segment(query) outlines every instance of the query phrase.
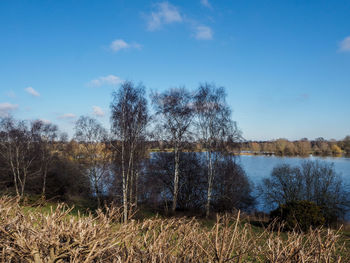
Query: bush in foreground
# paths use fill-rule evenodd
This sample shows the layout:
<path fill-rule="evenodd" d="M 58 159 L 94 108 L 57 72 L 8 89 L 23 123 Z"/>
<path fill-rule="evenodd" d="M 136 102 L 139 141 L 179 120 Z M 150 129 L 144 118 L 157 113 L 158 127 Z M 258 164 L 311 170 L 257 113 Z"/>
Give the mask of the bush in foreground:
<path fill-rule="evenodd" d="M 305 232 L 309 230 L 310 228 L 314 228 L 322 226 L 325 222 L 325 220 L 321 207 L 317 206 L 315 203 L 307 201 L 295 201 L 293 202 L 289 202 L 280 206 L 275 210 L 271 212 L 270 216 L 272 220 L 284 225 L 283 226 L 284 230 L 291 231 L 297 229 Z"/>
<path fill-rule="evenodd" d="M 339 234 L 335 231 L 315 229 L 306 234 L 291 232 L 286 235 L 280 233 L 267 230 L 257 233 L 250 228 L 250 223 L 241 223 L 239 213 L 235 216 L 219 216 L 214 226 L 209 229 L 203 226 L 195 219 L 178 218 L 168 219 L 153 218 L 142 221 L 131 220 L 127 223 L 120 224 L 121 214 L 117 208 L 106 209 L 104 213 L 100 210 L 94 215 L 84 216 L 71 216 L 64 205 L 60 205 L 47 214 L 39 212 L 25 213 L 15 200 L 7 197 L 1 197 L 0 202 L 0 257 L 2 262 L 32 262 L 36 263 L 53 262 L 277 262 L 341 262 L 342 258 L 341 253 L 346 253 L 339 241 Z"/>

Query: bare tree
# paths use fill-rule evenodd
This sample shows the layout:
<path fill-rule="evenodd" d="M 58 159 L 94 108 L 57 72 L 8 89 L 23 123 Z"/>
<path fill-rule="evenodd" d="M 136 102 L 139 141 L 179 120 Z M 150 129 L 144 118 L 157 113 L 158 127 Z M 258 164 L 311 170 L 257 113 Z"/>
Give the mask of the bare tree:
<path fill-rule="evenodd" d="M 165 91 L 162 93 L 156 93 L 152 95 L 152 100 L 156 114 L 159 118 L 158 126 L 164 133 L 168 140 L 173 145 L 174 159 L 174 175 L 172 212 L 175 212 L 177 205 L 177 198 L 179 190 L 180 158 L 180 154 L 183 149 L 183 145 L 188 139 L 190 128 L 192 122 L 193 116 L 192 98 L 190 93 L 184 88 L 174 88 Z"/>
<path fill-rule="evenodd" d="M 148 204 L 156 208 L 164 208 L 167 213 L 168 205 L 171 203 L 174 189 L 174 157 L 172 153 L 164 152 L 153 153 L 153 154 L 148 163 L 147 170 L 142 179 L 143 202 Z M 177 208 L 183 210 L 199 211 L 203 209 L 206 199 L 204 193 L 205 193 L 206 185 L 205 174 L 203 173 L 202 160 L 201 156 L 197 153 L 193 152 L 183 152 L 180 156 L 179 192 L 177 198 Z"/>
<path fill-rule="evenodd" d="M 124 218 L 125 223 L 128 218 L 129 205 L 132 197 L 128 196 L 130 193 L 130 189 L 134 189 L 133 185 L 137 185 L 137 174 L 133 176 L 136 166 L 135 162 L 136 158 L 136 152 L 141 143 L 144 138 L 148 121 L 147 102 L 144 96 L 145 92 L 145 88 L 141 85 L 135 86 L 132 82 L 128 81 L 123 83 L 119 89 L 113 93 L 113 100 L 111 104 L 111 108 L 112 132 L 115 136 L 115 140 L 113 144 L 114 156 L 115 164 L 120 167 L 122 178 L 122 183 Z"/>
<path fill-rule="evenodd" d="M 209 216 L 210 212 L 210 207 L 212 196 L 213 186 L 215 175 L 213 162 L 216 158 L 215 157 L 218 152 L 224 152 L 228 142 L 235 142 L 241 138 L 241 134 L 237 127 L 235 122 L 232 121 L 231 116 L 231 111 L 225 100 L 226 94 L 223 88 L 208 84 L 204 84 L 199 87 L 195 96 L 195 100 L 194 104 L 196 113 L 196 125 L 198 138 L 202 145 L 202 149 L 206 152 L 208 184 L 207 193 L 206 216 Z"/>
<path fill-rule="evenodd" d="M 236 158 L 231 155 L 221 155 L 216 163 L 215 168 L 216 176 L 215 180 L 216 182 L 213 186 L 214 190 L 213 199 L 213 209 L 220 212 L 227 211 L 231 211 L 231 213 L 233 209 L 238 209 L 249 210 L 255 204 L 255 200 L 252 194 L 253 190 L 253 185 L 250 181 L 243 168 L 236 162 Z"/>
<path fill-rule="evenodd" d="M 108 135 L 106 130 L 102 126 L 96 119 L 85 116 L 81 116 L 77 121 L 75 125 L 75 138 L 79 144 L 79 156 L 78 160 L 81 165 L 86 172 L 93 186 L 97 200 L 98 206 L 101 206 L 102 182 L 103 178 L 107 175 L 109 170 L 110 164 L 110 152 L 108 148 Z"/>
<path fill-rule="evenodd" d="M 270 178 L 263 178 L 263 185 L 259 187 L 261 192 L 262 192 L 267 205 L 271 206 L 280 205 L 285 203 L 299 200 L 303 200 L 302 197 L 303 179 L 299 167 L 293 167 L 287 164 L 282 164 L 273 168 Z"/>
<path fill-rule="evenodd" d="M 263 180 L 263 183 L 260 187 L 260 192 L 262 193 L 266 203 L 272 206 L 279 206 L 288 202 L 303 201 L 303 200 L 312 202 L 321 207 L 327 218 L 336 216 L 338 218 L 344 216 L 345 212 L 349 209 L 350 205 L 349 193 L 344 184 L 341 178 L 336 172 L 333 165 L 325 162 L 313 161 L 305 161 L 299 166 L 293 166 L 286 164 L 276 166 L 273 170 L 270 177 Z"/>
<path fill-rule="evenodd" d="M 55 151 L 57 151 L 58 141 L 59 137 L 58 128 L 56 125 L 49 123 L 45 123 L 41 120 L 37 120 L 32 123 L 31 128 L 32 133 L 35 141 L 38 145 L 39 155 L 39 163 L 42 179 L 42 198 L 45 198 L 46 190 L 47 175 L 54 158 Z"/>
<path fill-rule="evenodd" d="M 146 140 L 146 136 L 143 132 L 142 135 L 138 138 L 134 152 L 133 156 L 133 160 L 129 188 L 129 199 L 132 206 L 132 207 L 136 209 L 138 205 L 139 189 L 139 181 L 140 177 L 144 172 L 143 170 L 145 162 L 145 158 L 147 154 Z"/>
<path fill-rule="evenodd" d="M 1 119 L 0 128 L 0 156 L 3 162 L 7 167 L 10 173 L 12 174 L 15 191 L 17 196 L 21 198 L 23 197 L 27 180 L 27 178 L 36 175 L 41 171 L 36 168 L 35 163 L 39 155 L 33 138 L 33 134 L 24 121 L 16 121 L 9 117 Z"/>

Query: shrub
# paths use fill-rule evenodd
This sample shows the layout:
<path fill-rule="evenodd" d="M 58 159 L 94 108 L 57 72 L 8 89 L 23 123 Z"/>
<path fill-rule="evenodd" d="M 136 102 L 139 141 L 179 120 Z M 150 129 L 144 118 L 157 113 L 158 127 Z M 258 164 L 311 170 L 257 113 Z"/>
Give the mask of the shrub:
<path fill-rule="evenodd" d="M 137 220 L 131 220 L 123 224 L 118 223 L 122 220 L 122 209 L 108 208 L 103 213 L 100 209 L 94 214 L 72 216 L 68 207 L 60 203 L 49 212 L 44 212 L 37 209 L 28 210 L 18 204 L 18 200 L 0 196 L 0 262 L 26 263 L 71 262 L 119 263 L 126 262 L 132 263 L 149 262 L 175 263 L 179 262 L 198 263 L 211 262 L 215 263 L 232 262 L 260 262 L 291 263 L 300 262 L 311 263 L 315 262 L 324 263 L 340 262 L 349 257 L 349 253 L 340 239 L 340 233 L 332 230 L 320 229 L 311 230 L 306 234 L 293 231 L 286 235 L 278 231 L 274 232 L 267 229 L 257 232 L 252 229 L 249 223 L 241 221 L 239 212 L 235 216 L 230 215 L 218 216 L 216 222 L 211 228 L 201 225 L 199 221 L 194 218 L 177 218 L 163 219 L 157 217 L 141 221 Z"/>
<path fill-rule="evenodd" d="M 263 182 L 259 189 L 264 199 L 266 204 L 270 204 L 274 208 L 281 204 L 305 200 L 314 203 L 321 208 L 327 224 L 332 224 L 344 218 L 350 207 L 349 191 L 340 175 L 335 171 L 334 164 L 330 163 L 315 161 L 305 161 L 300 164 L 295 166 L 287 164 L 277 165 L 273 170 L 270 177 L 263 179 Z"/>
<path fill-rule="evenodd" d="M 294 202 L 289 202 L 280 206 L 275 210 L 271 212 L 270 217 L 275 221 L 283 224 L 283 229 L 289 231 L 294 229 L 298 229 L 305 232 L 309 230 L 311 226 L 313 228 L 321 226 L 325 223 L 325 218 L 322 209 L 314 203 L 309 201 L 292 201 Z"/>

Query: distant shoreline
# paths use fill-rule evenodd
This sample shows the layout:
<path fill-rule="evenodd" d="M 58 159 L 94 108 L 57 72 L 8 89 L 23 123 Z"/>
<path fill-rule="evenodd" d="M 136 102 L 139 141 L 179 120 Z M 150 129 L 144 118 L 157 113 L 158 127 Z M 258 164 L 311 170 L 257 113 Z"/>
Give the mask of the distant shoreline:
<path fill-rule="evenodd" d="M 325 157 L 344 158 L 350 158 L 350 156 L 345 154 L 330 154 L 324 155 L 314 154 L 310 153 L 309 155 L 280 155 L 273 152 L 257 152 L 241 151 L 237 151 L 235 152 L 228 152 L 231 154 L 242 156 L 266 156 L 285 157 L 298 157 L 302 158 L 317 157 Z M 171 148 L 162 149 L 156 148 L 153 148 L 149 149 L 149 152 L 171 152 L 174 150 Z M 203 150 L 194 150 L 184 149 L 183 152 L 206 152 Z"/>
<path fill-rule="evenodd" d="M 236 152 L 235 154 L 239 155 L 254 156 L 268 156 L 285 157 L 299 157 L 303 158 L 316 157 L 326 157 L 343 158 L 348 158 L 350 157 L 349 155 L 341 154 L 336 155 L 332 154 L 328 155 L 319 155 L 315 154 L 303 155 L 280 155 L 273 153 L 261 153 L 243 152 Z"/>

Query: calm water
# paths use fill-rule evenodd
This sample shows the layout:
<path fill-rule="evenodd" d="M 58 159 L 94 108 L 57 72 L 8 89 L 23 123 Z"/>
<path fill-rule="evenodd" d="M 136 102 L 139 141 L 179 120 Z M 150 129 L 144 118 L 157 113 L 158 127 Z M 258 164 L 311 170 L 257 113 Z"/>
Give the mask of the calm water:
<path fill-rule="evenodd" d="M 238 158 L 238 161 L 242 166 L 246 172 L 246 173 L 255 186 L 259 185 L 264 177 L 268 177 L 271 173 L 273 168 L 277 165 L 282 164 L 299 165 L 302 161 L 309 160 L 316 160 L 328 162 L 334 164 L 335 171 L 342 177 L 344 182 L 346 186 L 350 188 L 350 158 L 338 157 L 310 157 L 306 158 L 296 157 L 287 157 L 265 156 L 255 156 L 243 155 Z M 258 202 L 257 208 L 260 210 L 267 211 L 261 199 L 258 197 Z"/>

